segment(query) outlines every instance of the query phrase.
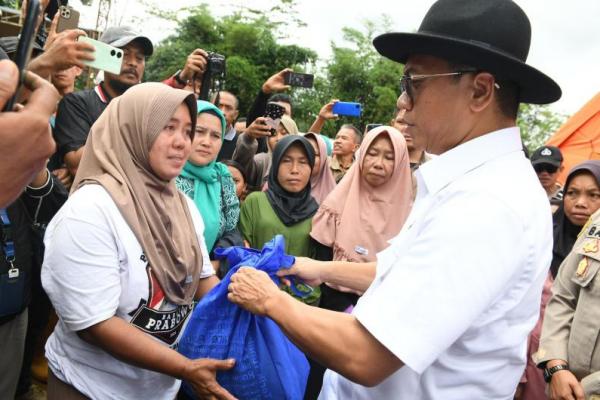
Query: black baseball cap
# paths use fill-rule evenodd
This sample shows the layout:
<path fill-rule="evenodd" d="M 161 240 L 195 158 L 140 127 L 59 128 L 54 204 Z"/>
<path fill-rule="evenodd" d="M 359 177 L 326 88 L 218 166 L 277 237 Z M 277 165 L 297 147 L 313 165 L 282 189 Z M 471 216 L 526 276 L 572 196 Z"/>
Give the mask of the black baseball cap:
<path fill-rule="evenodd" d="M 563 161 L 563 157 L 561 152 L 559 148 L 554 146 L 542 146 L 534 151 L 530 158 L 532 165 L 548 164 L 554 166 L 558 168 Z"/>

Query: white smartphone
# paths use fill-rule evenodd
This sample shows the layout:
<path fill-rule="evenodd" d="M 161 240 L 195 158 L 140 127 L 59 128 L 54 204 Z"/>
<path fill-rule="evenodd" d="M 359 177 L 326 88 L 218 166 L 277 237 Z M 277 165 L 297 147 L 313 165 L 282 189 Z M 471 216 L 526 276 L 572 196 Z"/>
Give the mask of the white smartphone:
<path fill-rule="evenodd" d="M 117 75 L 120 74 L 123 60 L 123 50 L 109 45 L 105 43 L 92 39 L 86 36 L 80 36 L 78 40 L 92 44 L 96 50 L 94 54 L 95 60 L 93 61 L 84 61 L 85 65 Z"/>

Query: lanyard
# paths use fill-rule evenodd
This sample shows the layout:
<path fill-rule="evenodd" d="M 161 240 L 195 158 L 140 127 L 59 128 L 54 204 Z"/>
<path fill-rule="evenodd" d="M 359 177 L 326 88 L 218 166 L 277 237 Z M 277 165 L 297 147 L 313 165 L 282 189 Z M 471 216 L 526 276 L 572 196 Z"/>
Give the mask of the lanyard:
<path fill-rule="evenodd" d="M 5 259 L 10 266 L 9 273 L 9 278 L 15 278 L 19 276 L 19 270 L 14 266 L 15 254 L 14 238 L 12 236 L 12 232 L 13 232 L 8 214 L 5 208 L 0 208 L 0 217 L 2 226 L 2 230 L 0 236 L 0 240 Z"/>

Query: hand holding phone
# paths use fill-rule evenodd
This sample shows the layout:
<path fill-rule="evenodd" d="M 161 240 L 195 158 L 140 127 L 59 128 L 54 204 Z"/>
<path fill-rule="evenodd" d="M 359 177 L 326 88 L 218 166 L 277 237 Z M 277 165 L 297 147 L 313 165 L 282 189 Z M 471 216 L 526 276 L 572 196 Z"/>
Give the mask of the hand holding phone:
<path fill-rule="evenodd" d="M 50 45 L 46 46 L 45 52 L 32 61 L 32 65 L 42 64 L 53 72 L 67 69 L 73 66 L 78 66 L 80 69 L 85 67 L 85 61 L 94 61 L 94 52 L 95 48 L 90 44 L 78 39 L 85 36 L 85 31 L 77 29 L 65 31 L 55 35 Z"/>
<path fill-rule="evenodd" d="M 274 102 L 268 102 L 265 113 L 266 121 L 267 124 L 270 128 L 271 136 L 275 136 L 280 123 L 281 119 L 285 112 L 285 108 L 282 106 Z"/>
<path fill-rule="evenodd" d="M 307 88 L 312 88 L 314 80 L 314 75 L 310 74 L 291 72 L 293 71 L 287 71 L 284 78 L 284 83 L 291 86 Z"/>
<path fill-rule="evenodd" d="M 249 136 L 255 139 L 266 137 L 271 135 L 270 128 L 267 124 L 265 117 L 259 117 L 249 125 L 246 130 L 245 133 Z"/>

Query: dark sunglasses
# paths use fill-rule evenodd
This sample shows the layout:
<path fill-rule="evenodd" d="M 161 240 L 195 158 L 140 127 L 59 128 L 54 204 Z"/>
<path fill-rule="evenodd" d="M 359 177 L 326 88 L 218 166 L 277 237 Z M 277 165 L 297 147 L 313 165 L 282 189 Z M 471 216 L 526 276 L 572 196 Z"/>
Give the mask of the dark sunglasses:
<path fill-rule="evenodd" d="M 534 169 L 538 174 L 545 171 L 546 172 L 550 174 L 553 174 L 557 172 L 558 171 L 558 167 L 548 164 L 541 164 L 534 166 Z"/>

